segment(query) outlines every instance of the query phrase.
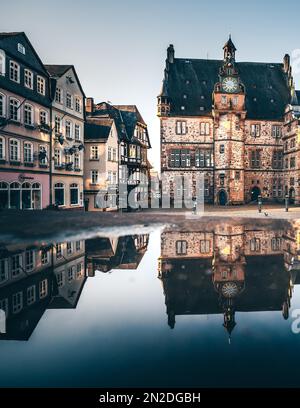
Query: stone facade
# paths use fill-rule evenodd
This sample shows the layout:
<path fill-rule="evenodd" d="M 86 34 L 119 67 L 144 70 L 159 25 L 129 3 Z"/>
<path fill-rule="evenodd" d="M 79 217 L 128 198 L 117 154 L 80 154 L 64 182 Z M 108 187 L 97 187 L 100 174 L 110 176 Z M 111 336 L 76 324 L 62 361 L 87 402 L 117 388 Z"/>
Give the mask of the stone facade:
<path fill-rule="evenodd" d="M 257 201 L 259 195 L 266 201 L 283 201 L 287 193 L 291 202 L 300 202 L 300 180 L 297 167 L 297 151 L 298 116 L 292 113 L 299 110 L 297 97 L 298 93 L 294 88 L 289 58 L 286 54 L 283 64 L 276 64 L 240 63 L 235 62 L 235 48 L 230 38 L 224 47 L 224 61 L 188 60 L 174 58 L 174 46 L 169 46 L 162 91 L 158 97 L 158 115 L 160 119 L 161 137 L 161 173 L 166 182 L 164 189 L 171 189 L 171 198 L 176 199 L 175 180 L 178 176 L 187 176 L 193 186 L 193 194 L 197 195 L 195 179 L 200 172 L 204 175 L 204 198 L 206 202 L 218 204 L 240 204 Z M 260 87 L 257 82 L 264 78 Z M 208 72 L 209 64 L 213 68 Z"/>

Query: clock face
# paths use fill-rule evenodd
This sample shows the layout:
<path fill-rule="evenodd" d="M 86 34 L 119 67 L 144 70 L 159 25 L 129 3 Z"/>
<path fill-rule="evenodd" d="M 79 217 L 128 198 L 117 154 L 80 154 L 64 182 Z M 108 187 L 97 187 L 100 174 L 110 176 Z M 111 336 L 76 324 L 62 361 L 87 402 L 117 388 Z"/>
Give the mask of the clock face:
<path fill-rule="evenodd" d="M 223 89 L 227 92 L 234 92 L 238 90 L 238 82 L 236 78 L 232 77 L 225 77 L 227 78 L 223 79 L 222 84 Z"/>
<path fill-rule="evenodd" d="M 237 283 L 231 282 L 226 282 L 222 287 L 222 293 L 224 297 L 229 298 L 236 296 L 238 293 L 238 288 L 236 284 Z"/>

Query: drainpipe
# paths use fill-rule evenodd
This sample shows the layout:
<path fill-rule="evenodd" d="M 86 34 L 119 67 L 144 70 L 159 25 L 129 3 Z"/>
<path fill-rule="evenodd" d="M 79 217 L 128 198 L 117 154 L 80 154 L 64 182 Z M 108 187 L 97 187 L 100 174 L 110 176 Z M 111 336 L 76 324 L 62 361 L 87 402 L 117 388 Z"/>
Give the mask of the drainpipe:
<path fill-rule="evenodd" d="M 48 156 L 49 158 L 49 205 L 52 206 L 53 199 L 52 190 L 52 168 L 53 154 L 52 149 L 53 151 L 53 142 L 52 137 L 53 137 L 52 118 L 52 105 L 51 103 L 50 112 L 50 151 Z"/>

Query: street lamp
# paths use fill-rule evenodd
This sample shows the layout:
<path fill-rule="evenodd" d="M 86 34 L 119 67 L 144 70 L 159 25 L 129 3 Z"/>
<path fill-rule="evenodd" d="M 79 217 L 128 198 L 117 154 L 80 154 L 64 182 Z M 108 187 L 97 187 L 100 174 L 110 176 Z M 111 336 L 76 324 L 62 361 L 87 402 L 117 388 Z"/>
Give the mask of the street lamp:
<path fill-rule="evenodd" d="M 258 212 L 261 213 L 262 207 L 262 196 L 260 195 L 258 195 Z"/>

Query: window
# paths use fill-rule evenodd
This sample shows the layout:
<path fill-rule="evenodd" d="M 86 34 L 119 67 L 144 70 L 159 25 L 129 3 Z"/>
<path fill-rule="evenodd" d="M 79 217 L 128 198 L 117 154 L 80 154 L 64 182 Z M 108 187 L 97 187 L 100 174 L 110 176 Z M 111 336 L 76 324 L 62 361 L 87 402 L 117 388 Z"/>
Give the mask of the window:
<path fill-rule="evenodd" d="M 8 268 L 7 259 L 0 259 L 0 284 L 4 282 L 8 279 Z"/>
<path fill-rule="evenodd" d="M 33 270 L 34 268 L 34 251 L 32 250 L 27 250 L 25 253 L 25 268 L 26 272 L 29 272 Z"/>
<path fill-rule="evenodd" d="M 41 95 L 45 95 L 45 79 L 39 76 L 37 76 L 37 92 L 41 94 Z"/>
<path fill-rule="evenodd" d="M 61 118 L 59 116 L 55 116 L 55 132 L 56 134 L 60 134 L 61 132 Z"/>
<path fill-rule="evenodd" d="M 90 160 L 98 160 L 99 158 L 99 150 L 98 146 L 91 146 L 90 151 Z"/>
<path fill-rule="evenodd" d="M 46 111 L 42 110 L 40 110 L 39 121 L 41 126 L 42 125 L 47 125 L 48 121 L 48 115 Z"/>
<path fill-rule="evenodd" d="M 80 169 L 80 155 L 77 151 L 77 153 L 74 153 L 74 168 L 76 169 Z"/>
<path fill-rule="evenodd" d="M 71 282 L 74 278 L 74 266 L 70 267 L 69 267 L 67 271 L 68 281 L 69 282 Z"/>
<path fill-rule="evenodd" d="M 295 137 L 294 139 L 293 137 L 290 141 L 290 148 L 292 149 L 296 147 Z"/>
<path fill-rule="evenodd" d="M 60 286 L 60 288 L 64 286 L 64 271 L 61 271 L 57 273 L 56 276 L 57 284 L 59 288 Z"/>
<path fill-rule="evenodd" d="M 49 260 L 49 251 L 45 249 L 44 248 L 41 252 L 41 261 L 42 265 L 44 265 L 48 264 Z"/>
<path fill-rule="evenodd" d="M 33 161 L 33 148 L 32 144 L 28 142 L 24 142 L 24 163 L 32 163 Z"/>
<path fill-rule="evenodd" d="M 72 242 L 67 242 L 67 254 L 70 255 L 73 253 L 73 249 Z"/>
<path fill-rule="evenodd" d="M 66 97 L 66 107 L 72 109 L 72 96 L 71 94 L 67 92 Z"/>
<path fill-rule="evenodd" d="M 77 124 L 75 124 L 75 140 L 80 140 L 81 138 L 80 133 L 81 135 L 81 130 L 79 125 Z"/>
<path fill-rule="evenodd" d="M 83 273 L 83 267 L 82 263 L 78 263 L 76 267 L 76 279 L 80 279 L 82 277 Z"/>
<path fill-rule="evenodd" d="M 22 45 L 24 44 L 18 43 L 17 46 L 18 51 L 24 55 L 25 55 L 25 47 Z"/>
<path fill-rule="evenodd" d="M 195 152 L 195 166 L 198 167 L 211 167 L 213 164 L 213 155 L 212 150 L 204 149 L 203 150 L 197 149 Z"/>
<path fill-rule="evenodd" d="M 98 170 L 91 170 L 91 183 L 94 184 L 98 184 Z"/>
<path fill-rule="evenodd" d="M 24 107 L 24 124 L 27 125 L 33 125 L 33 107 L 31 105 L 27 104 L 25 104 Z"/>
<path fill-rule="evenodd" d="M 55 204 L 59 206 L 61 206 L 65 205 L 65 199 L 64 188 L 64 184 L 62 183 L 57 183 L 54 185 L 55 199 Z"/>
<path fill-rule="evenodd" d="M 255 137 L 259 137 L 260 135 L 260 124 L 251 124 L 251 127 L 250 132 L 251 136 Z"/>
<path fill-rule="evenodd" d="M 61 104 L 62 104 L 62 89 L 60 88 L 56 88 L 55 97 L 55 101 Z"/>
<path fill-rule="evenodd" d="M 225 96 L 221 96 L 221 101 L 222 105 L 226 105 L 227 103 L 227 97 Z"/>
<path fill-rule="evenodd" d="M 58 259 L 62 258 L 63 254 L 62 256 L 62 245 L 61 243 L 57 243 L 56 246 L 56 258 Z"/>
<path fill-rule="evenodd" d="M 21 311 L 23 307 L 23 291 L 22 293 L 21 291 L 14 294 L 13 293 L 12 299 L 13 313 L 15 314 Z"/>
<path fill-rule="evenodd" d="M 173 149 L 172 151 L 171 149 L 170 162 L 170 167 L 190 167 L 191 165 L 191 157 L 190 150 L 188 149 Z"/>
<path fill-rule="evenodd" d="M 5 97 L 4 95 L 0 93 L 0 117 L 5 117 L 6 110 Z"/>
<path fill-rule="evenodd" d="M 210 133 L 210 124 L 207 122 L 201 122 L 200 125 L 200 134 L 203 135 L 209 135 Z"/>
<path fill-rule="evenodd" d="M 10 160 L 13 161 L 19 161 L 20 159 L 19 142 L 18 140 L 14 139 L 10 139 Z"/>
<path fill-rule="evenodd" d="M 185 121 L 177 121 L 176 124 L 176 134 L 180 134 L 185 135 L 187 132 L 187 126 Z"/>
<path fill-rule="evenodd" d="M 283 151 L 274 151 L 273 154 L 272 161 L 272 165 L 273 169 L 282 169 L 283 167 Z"/>
<path fill-rule="evenodd" d="M 277 125 L 272 125 L 272 137 L 277 138 L 281 137 L 281 126 Z"/>
<path fill-rule="evenodd" d="M 25 69 L 24 72 L 24 83 L 25 87 L 30 88 L 28 89 L 33 89 L 33 72 L 27 69 Z"/>
<path fill-rule="evenodd" d="M 49 280 L 46 279 L 42 280 L 39 284 L 39 295 L 40 299 L 45 298 L 47 296 L 48 292 L 48 281 Z"/>
<path fill-rule="evenodd" d="M 20 119 L 20 113 L 19 108 L 20 104 L 19 100 L 12 98 L 10 98 L 10 119 L 14 121 L 19 121 Z"/>
<path fill-rule="evenodd" d="M 259 168 L 260 166 L 260 151 L 258 150 L 254 150 L 252 151 L 251 152 L 251 168 Z"/>
<path fill-rule="evenodd" d="M 15 82 L 20 82 L 20 67 L 16 62 L 12 61 L 10 61 L 10 79 Z"/>
<path fill-rule="evenodd" d="M 73 205 L 78 205 L 79 203 L 79 189 L 78 184 L 74 183 L 70 185 L 70 204 Z"/>
<path fill-rule="evenodd" d="M 20 274 L 21 270 L 21 254 L 16 254 L 11 257 L 11 271 L 12 277 L 16 277 Z"/>
<path fill-rule="evenodd" d="M 281 245 L 282 241 L 280 237 L 273 237 L 271 241 L 271 247 L 273 251 L 277 251 L 281 250 Z"/>
<path fill-rule="evenodd" d="M 112 184 L 112 171 L 108 171 L 107 176 L 107 180 L 109 184 Z"/>
<path fill-rule="evenodd" d="M 237 106 L 238 102 L 238 97 L 235 96 L 235 98 L 234 96 L 232 100 L 233 106 Z"/>
<path fill-rule="evenodd" d="M 0 182 L 0 209 L 7 209 L 8 207 L 8 194 L 9 192 L 8 187 L 8 183 L 2 182 Z"/>
<path fill-rule="evenodd" d="M 76 252 L 77 252 L 81 250 L 81 241 L 77 241 L 75 242 L 75 246 Z"/>
<path fill-rule="evenodd" d="M 296 158 L 295 157 L 291 157 L 290 160 L 290 168 L 295 168 L 296 166 Z"/>
<path fill-rule="evenodd" d="M 219 147 L 219 152 L 220 154 L 224 154 L 225 150 L 225 148 L 224 144 L 221 144 Z"/>
<path fill-rule="evenodd" d="M 6 61 L 5 52 L 2 50 L 0 50 L 0 74 L 1 76 L 5 76 L 6 72 Z"/>
<path fill-rule="evenodd" d="M 65 128 L 66 138 L 71 139 L 72 139 L 72 125 L 70 120 L 66 120 L 65 124 Z"/>
<path fill-rule="evenodd" d="M 15 182 L 14 182 L 10 184 L 9 192 L 10 208 L 13 209 L 20 209 L 21 207 L 21 203 L 20 199 L 21 195 L 21 191 L 20 184 Z"/>
<path fill-rule="evenodd" d="M 110 147 L 108 147 L 108 161 L 112 161 L 112 148 Z"/>
<path fill-rule="evenodd" d="M 176 241 L 176 254 L 179 255 L 186 255 L 187 253 L 187 241 L 183 240 L 178 240 L 180 241 Z"/>
<path fill-rule="evenodd" d="M 260 239 L 258 238 L 252 238 L 250 241 L 250 251 L 253 252 L 259 252 L 260 250 Z"/>
<path fill-rule="evenodd" d="M 36 289 L 35 285 L 33 285 L 27 288 L 27 304 L 28 306 L 32 304 L 36 301 Z"/>
<path fill-rule="evenodd" d="M 5 158 L 5 141 L 4 137 L 0 137 L 0 160 L 6 159 Z"/>
<path fill-rule="evenodd" d="M 115 161 L 117 160 L 117 149 L 113 148 L 112 151 L 112 160 Z"/>
<path fill-rule="evenodd" d="M 57 167 L 61 166 L 61 152 L 60 148 L 55 148 L 54 153 L 54 165 Z"/>
<path fill-rule="evenodd" d="M 200 240 L 200 253 L 209 253 L 210 251 L 210 241 L 208 240 Z"/>
<path fill-rule="evenodd" d="M 75 100 L 75 109 L 77 112 L 81 112 L 81 101 L 79 97 L 76 97 Z"/>

